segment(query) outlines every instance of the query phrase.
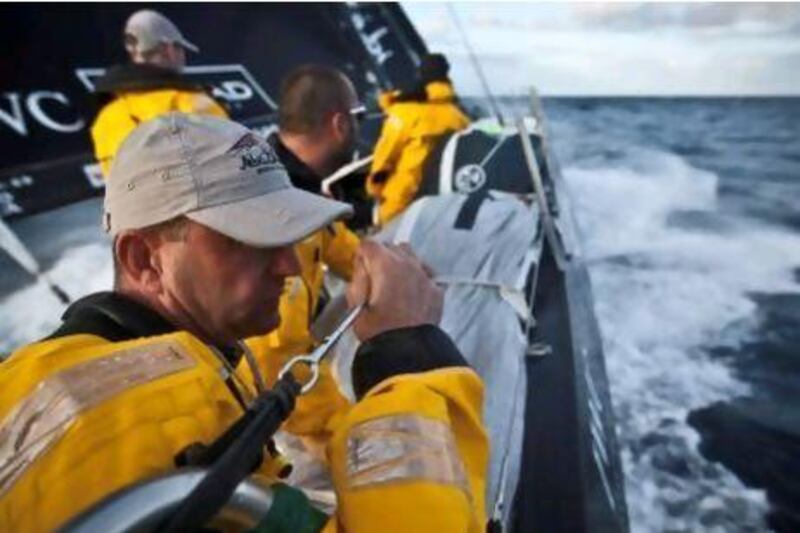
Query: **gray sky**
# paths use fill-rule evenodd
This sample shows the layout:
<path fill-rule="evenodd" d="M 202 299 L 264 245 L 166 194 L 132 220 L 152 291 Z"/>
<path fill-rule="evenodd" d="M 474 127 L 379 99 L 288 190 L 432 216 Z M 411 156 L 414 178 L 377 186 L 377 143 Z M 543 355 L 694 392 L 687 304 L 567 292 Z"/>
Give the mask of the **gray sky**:
<path fill-rule="evenodd" d="M 534 83 L 543 94 L 608 95 L 749 95 L 800 94 L 800 3 L 554 3 L 459 2 L 453 4 L 488 77 L 493 91 L 499 94 L 518 94 Z M 482 92 L 462 41 L 445 3 L 404 2 L 403 7 L 432 50 L 446 53 L 453 65 L 452 76 L 462 94 L 478 94 Z"/>

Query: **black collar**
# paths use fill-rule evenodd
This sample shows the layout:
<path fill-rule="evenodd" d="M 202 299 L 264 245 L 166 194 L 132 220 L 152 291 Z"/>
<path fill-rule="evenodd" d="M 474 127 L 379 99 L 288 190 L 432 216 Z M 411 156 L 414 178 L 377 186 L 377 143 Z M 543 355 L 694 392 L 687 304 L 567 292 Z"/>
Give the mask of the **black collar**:
<path fill-rule="evenodd" d="M 292 152 L 281 140 L 277 132 L 274 132 L 266 139 L 273 148 L 281 162 L 286 169 L 291 181 L 294 186 L 303 190 L 317 194 L 321 194 L 321 184 L 322 178 Z"/>
<path fill-rule="evenodd" d="M 149 64 L 123 64 L 110 67 L 102 77 L 96 81 L 94 92 L 98 94 L 109 93 L 115 93 L 121 91 L 145 91 L 169 88 L 194 91 L 205 90 L 202 86 L 191 81 L 178 72 Z"/>
<path fill-rule="evenodd" d="M 145 305 L 117 292 L 98 292 L 80 299 L 69 306 L 62 316 L 63 324 L 45 340 L 80 334 L 89 334 L 98 336 L 112 342 L 120 342 L 145 337 L 161 335 L 179 331 L 179 329 L 155 311 Z M 241 356 L 241 351 L 237 348 L 224 348 L 216 347 L 235 367 Z"/>

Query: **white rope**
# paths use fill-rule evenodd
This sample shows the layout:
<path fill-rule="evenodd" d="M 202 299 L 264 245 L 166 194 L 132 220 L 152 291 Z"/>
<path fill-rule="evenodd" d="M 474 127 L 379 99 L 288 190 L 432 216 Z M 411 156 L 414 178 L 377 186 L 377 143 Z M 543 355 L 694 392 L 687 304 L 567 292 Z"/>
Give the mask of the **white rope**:
<path fill-rule="evenodd" d="M 352 174 L 353 172 L 362 168 L 371 163 L 373 159 L 373 154 L 349 163 L 341 167 L 328 177 L 322 180 L 321 185 L 321 189 L 324 195 L 331 196 L 331 186 Z"/>
<path fill-rule="evenodd" d="M 492 148 L 480 163 L 479 165 L 483 168 L 488 162 L 496 153 L 502 145 L 510 136 L 507 134 L 503 134 Z"/>
<path fill-rule="evenodd" d="M 500 297 L 507 302 L 519 317 L 528 324 L 533 320 L 532 310 L 526 301 L 524 293 L 520 288 L 501 283 L 464 277 L 442 276 L 435 276 L 434 281 L 437 285 L 450 286 L 471 286 L 487 288 L 497 290 Z"/>
<path fill-rule="evenodd" d="M 261 373 L 255 357 L 248 345 L 244 342 L 240 340 L 239 344 L 242 351 L 253 376 L 254 382 L 257 390 L 259 394 L 263 394 L 267 389 L 266 383 Z"/>
<path fill-rule="evenodd" d="M 452 182 L 456 149 L 460 138 L 464 133 L 463 131 L 453 134 L 448 140 L 442 153 L 440 162 L 439 181 L 439 195 L 449 194 L 453 192 Z"/>

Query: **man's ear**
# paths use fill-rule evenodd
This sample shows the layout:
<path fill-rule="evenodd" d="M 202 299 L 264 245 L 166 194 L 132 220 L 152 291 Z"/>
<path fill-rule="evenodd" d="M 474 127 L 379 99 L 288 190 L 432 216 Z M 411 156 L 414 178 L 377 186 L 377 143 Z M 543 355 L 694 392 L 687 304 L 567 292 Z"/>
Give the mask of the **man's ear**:
<path fill-rule="evenodd" d="M 125 283 L 143 292 L 158 293 L 162 287 L 161 282 L 162 268 L 156 240 L 150 239 L 138 232 L 127 232 L 118 236 L 114 243 L 120 279 L 125 281 Z"/>
<path fill-rule="evenodd" d="M 331 124 L 332 132 L 337 140 L 341 141 L 347 137 L 350 124 L 349 116 L 341 112 L 335 112 L 331 118 Z"/>

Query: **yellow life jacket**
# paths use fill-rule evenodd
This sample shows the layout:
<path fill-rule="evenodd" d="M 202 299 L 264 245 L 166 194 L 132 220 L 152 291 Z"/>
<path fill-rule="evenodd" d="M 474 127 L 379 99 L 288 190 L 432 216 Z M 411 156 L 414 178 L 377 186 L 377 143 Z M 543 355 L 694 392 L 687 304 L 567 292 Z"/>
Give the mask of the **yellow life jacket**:
<path fill-rule="evenodd" d="M 133 483 L 174 470 L 176 457 L 192 443 L 210 444 L 242 415 L 243 409 L 221 377 L 227 370 L 210 348 L 185 331 L 172 334 L 114 343 L 93 335 L 77 334 L 36 343 L 14 353 L 0 368 L 0 529 L 4 531 L 51 531 L 107 495 Z M 253 398 L 254 391 L 243 385 L 240 391 L 246 398 Z M 273 475 L 268 459 L 260 472 Z"/>
<path fill-rule="evenodd" d="M 118 92 L 113 100 L 101 109 L 91 128 L 91 136 L 93 141 L 95 157 L 99 163 L 104 177 L 108 176 L 113 160 L 120 146 L 130 132 L 140 124 L 163 114 L 173 111 L 201 114 L 227 118 L 228 114 L 222 106 L 202 90 L 175 89 L 166 88 L 146 91 L 126 91 Z"/>
<path fill-rule="evenodd" d="M 73 334 L 38 342 L 16 352 L 0 366 L 0 531 L 49 532 L 110 494 L 130 484 L 174 470 L 176 456 L 195 443 L 210 444 L 239 418 L 244 410 L 224 380 L 229 371 L 221 358 L 191 334 L 179 332 L 114 343 L 92 334 Z M 436 533 L 443 531 L 483 532 L 486 518 L 484 495 L 489 446 L 481 420 L 483 387 L 479 378 L 465 363 L 444 333 L 431 326 L 385 333 L 361 347 L 353 372 L 359 402 L 340 412 L 330 430 L 327 455 L 338 502 L 337 512 L 324 527 L 328 532 L 414 531 Z M 269 454 L 257 473 L 274 479 L 274 464 Z M 247 401 L 255 392 L 242 384 L 237 388 Z M 409 346 L 417 346 L 419 358 L 409 352 Z"/>
<path fill-rule="evenodd" d="M 450 132 L 462 130 L 468 126 L 470 120 L 455 103 L 455 94 L 451 83 L 438 81 L 426 84 L 427 99 L 423 101 L 395 101 L 396 94 L 383 94 L 379 101 L 386 111 L 386 116 L 379 139 L 373 151 L 373 160 L 366 186 L 367 193 L 378 201 L 378 222 L 383 225 L 403 211 L 414 200 L 420 185 L 424 163 L 442 136 Z"/>

